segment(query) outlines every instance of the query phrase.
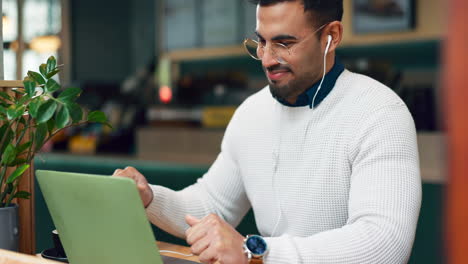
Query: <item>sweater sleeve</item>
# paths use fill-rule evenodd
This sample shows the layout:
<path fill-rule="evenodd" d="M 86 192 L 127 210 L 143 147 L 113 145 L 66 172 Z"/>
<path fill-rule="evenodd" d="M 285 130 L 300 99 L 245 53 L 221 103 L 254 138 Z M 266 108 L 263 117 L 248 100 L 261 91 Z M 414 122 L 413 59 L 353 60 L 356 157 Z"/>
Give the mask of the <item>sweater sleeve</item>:
<path fill-rule="evenodd" d="M 370 115 L 356 129 L 356 133 L 349 147 L 349 157 L 352 170 L 348 207 L 348 219 L 346 225 L 340 228 L 326 231 L 307 237 L 297 237 L 285 235 L 266 239 L 270 249 L 266 259 L 266 263 L 397 263 L 406 263 L 410 255 L 419 214 L 421 199 L 421 184 L 418 155 L 414 123 L 408 109 L 402 104 L 384 107 Z"/>
<path fill-rule="evenodd" d="M 154 196 L 152 201 L 146 210 L 149 220 L 158 227 L 176 236 L 183 238 L 185 237 L 185 230 L 189 227 L 185 222 L 185 215 L 188 214 L 201 218 L 211 213 L 217 214 L 233 226 L 237 226 L 247 212 L 250 207 L 244 188 L 238 165 L 232 154 L 232 149 L 235 126 L 236 115 L 235 114 L 226 130 L 221 147 L 221 152 L 206 174 L 194 184 L 180 191 L 174 191 L 164 187 L 156 185 L 151 186 Z"/>

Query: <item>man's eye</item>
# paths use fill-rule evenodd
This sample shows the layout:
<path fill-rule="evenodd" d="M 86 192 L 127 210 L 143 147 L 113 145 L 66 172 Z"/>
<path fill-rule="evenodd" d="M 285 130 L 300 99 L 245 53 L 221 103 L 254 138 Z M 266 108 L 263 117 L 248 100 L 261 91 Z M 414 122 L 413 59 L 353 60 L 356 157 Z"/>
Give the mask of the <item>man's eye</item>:
<path fill-rule="evenodd" d="M 289 47 L 294 43 L 288 42 L 279 42 L 278 44 L 282 46 Z"/>

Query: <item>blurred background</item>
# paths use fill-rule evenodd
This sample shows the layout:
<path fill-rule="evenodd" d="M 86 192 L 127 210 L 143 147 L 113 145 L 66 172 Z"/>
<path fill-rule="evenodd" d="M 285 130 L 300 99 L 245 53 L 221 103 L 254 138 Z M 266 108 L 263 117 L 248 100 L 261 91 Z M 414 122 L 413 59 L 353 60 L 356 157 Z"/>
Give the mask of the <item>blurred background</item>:
<path fill-rule="evenodd" d="M 260 63 L 250 58 L 242 47 L 243 38 L 252 36 L 255 29 L 255 7 L 243 0 L 220 1 L 215 0 L 2 0 L 3 60 L 4 80 L 22 80 L 28 70 L 35 70 L 53 54 L 63 66 L 59 78 L 62 85 L 83 88 L 81 103 L 92 109 L 100 109 L 109 115 L 113 130 L 95 125 L 71 129 L 53 139 L 52 143 L 45 147 L 39 159 L 58 163 L 76 162 L 73 166 L 83 166 L 92 160 L 96 166 L 102 160 L 148 161 L 169 166 L 186 166 L 206 169 L 216 157 L 225 128 L 237 106 L 250 95 L 267 85 Z M 393 89 L 408 105 L 417 126 L 423 184 L 423 207 L 410 263 L 443 263 L 442 215 L 443 207 L 442 197 L 446 180 L 445 134 L 441 114 L 441 48 L 446 35 L 447 15 L 446 0 L 344 0 L 344 40 L 337 53 L 349 70 L 369 75 Z M 38 248 L 43 245 L 38 231 Z"/>

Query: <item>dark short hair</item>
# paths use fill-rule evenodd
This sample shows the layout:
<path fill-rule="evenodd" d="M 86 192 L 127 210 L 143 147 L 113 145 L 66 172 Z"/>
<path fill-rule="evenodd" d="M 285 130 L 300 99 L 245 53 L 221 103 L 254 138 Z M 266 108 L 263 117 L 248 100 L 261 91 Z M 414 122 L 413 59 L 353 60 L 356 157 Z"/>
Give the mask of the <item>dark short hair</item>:
<path fill-rule="evenodd" d="M 317 27 L 318 26 L 334 21 L 342 21 L 343 13 L 343 0 L 248 0 L 252 3 L 256 5 L 265 6 L 271 5 L 282 2 L 290 2 L 301 1 L 304 7 L 304 12 L 309 12 L 313 13 L 314 21 Z"/>

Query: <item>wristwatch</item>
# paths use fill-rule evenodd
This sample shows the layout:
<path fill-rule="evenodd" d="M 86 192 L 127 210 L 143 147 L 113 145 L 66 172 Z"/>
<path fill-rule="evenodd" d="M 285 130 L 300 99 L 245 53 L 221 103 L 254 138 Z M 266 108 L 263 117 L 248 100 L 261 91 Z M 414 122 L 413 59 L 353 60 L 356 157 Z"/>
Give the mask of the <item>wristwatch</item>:
<path fill-rule="evenodd" d="M 266 242 L 263 237 L 262 237 L 258 235 L 247 235 L 245 239 L 244 240 L 244 251 L 247 257 L 249 262 L 247 263 L 252 264 L 263 264 L 263 259 L 265 255 L 266 255 L 268 251 L 268 247 Z"/>

